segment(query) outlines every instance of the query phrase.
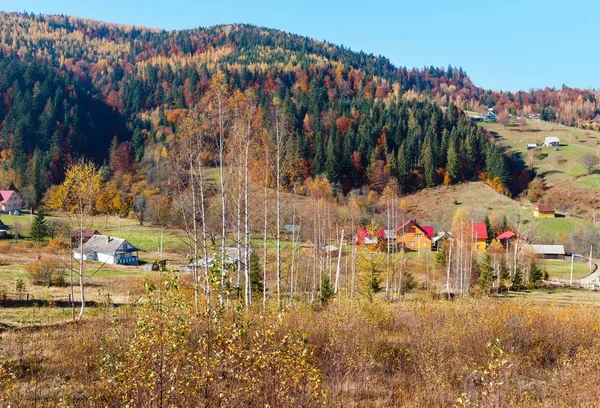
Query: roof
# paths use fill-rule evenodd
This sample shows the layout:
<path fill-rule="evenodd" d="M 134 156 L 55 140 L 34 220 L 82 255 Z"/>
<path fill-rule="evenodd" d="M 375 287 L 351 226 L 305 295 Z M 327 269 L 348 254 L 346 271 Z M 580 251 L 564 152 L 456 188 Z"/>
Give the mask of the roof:
<path fill-rule="evenodd" d="M 83 253 L 94 252 L 110 255 L 113 255 L 118 252 L 131 252 L 138 251 L 140 250 L 129 243 L 129 242 L 124 239 L 116 238 L 103 235 L 93 235 L 83 246 Z M 126 250 L 118 251 L 125 242 L 130 246 Z M 75 249 L 76 253 L 81 253 L 81 247 Z"/>
<path fill-rule="evenodd" d="M 0 231 L 7 231 L 11 230 L 11 228 L 7 226 L 0 220 Z"/>
<path fill-rule="evenodd" d="M 83 234 L 83 239 L 85 240 L 90 238 L 91 236 L 100 234 L 98 230 L 94 229 L 86 229 L 80 230 L 82 229 L 77 229 L 72 232 L 72 236 L 75 238 L 80 238 Z"/>
<path fill-rule="evenodd" d="M 327 252 L 333 252 L 339 250 L 337 249 L 339 248 L 334 245 L 330 244 L 328 245 L 323 247 L 323 251 L 324 250 Z"/>
<path fill-rule="evenodd" d="M 289 233 L 298 233 L 300 230 L 300 225 L 294 224 L 285 224 L 283 228 L 284 230 L 285 231 Z"/>
<path fill-rule="evenodd" d="M 516 235 L 514 232 L 510 231 L 505 231 L 505 232 L 501 234 L 496 237 L 497 240 L 507 240 L 512 238 L 516 236 Z"/>
<path fill-rule="evenodd" d="M 0 204 L 2 204 L 7 203 L 11 196 L 17 193 L 13 190 L 0 190 Z"/>
<path fill-rule="evenodd" d="M 442 231 L 440 231 L 437 236 L 433 237 L 432 239 L 432 243 L 436 244 L 435 243 L 444 238 L 450 238 L 451 236 L 448 232 Z"/>
<path fill-rule="evenodd" d="M 431 238 L 433 236 L 434 232 L 434 227 L 432 226 L 421 226 L 416 222 L 417 221 L 412 219 L 407 221 L 399 227 L 398 227 L 396 231 L 400 230 L 405 231 L 407 227 L 413 225 L 424 233 L 425 233 L 427 237 Z"/>
<path fill-rule="evenodd" d="M 560 255 L 564 255 L 565 253 L 564 246 L 562 245 L 551 245 L 533 244 L 531 246 L 535 252 L 539 254 Z"/>
<path fill-rule="evenodd" d="M 314 248 L 315 246 L 313 242 L 310 239 L 300 245 L 303 248 Z"/>
<path fill-rule="evenodd" d="M 560 139 L 557 137 L 553 136 L 549 136 L 545 138 L 545 141 L 546 143 L 551 142 L 560 142 Z"/>
<path fill-rule="evenodd" d="M 384 229 L 384 235 L 385 239 L 396 239 L 396 230 L 391 229 L 391 230 L 386 229 L 385 231 Z"/>
<path fill-rule="evenodd" d="M 546 205 L 541 204 L 537 205 L 535 209 L 540 212 L 553 212 L 555 211 L 553 207 Z"/>
<path fill-rule="evenodd" d="M 472 230 L 473 238 L 482 239 L 483 239 L 487 240 L 488 238 L 487 227 L 485 223 L 472 223 Z"/>
<path fill-rule="evenodd" d="M 431 238 L 433 235 L 434 231 L 434 227 L 432 226 L 423 226 L 422 229 L 429 238 Z"/>

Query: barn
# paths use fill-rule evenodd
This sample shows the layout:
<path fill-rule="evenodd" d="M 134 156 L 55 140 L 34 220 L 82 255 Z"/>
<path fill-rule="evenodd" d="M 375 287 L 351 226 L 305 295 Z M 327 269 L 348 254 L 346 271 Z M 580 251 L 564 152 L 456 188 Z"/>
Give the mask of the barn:
<path fill-rule="evenodd" d="M 548 259 L 565 260 L 565 250 L 563 245 L 545 245 L 533 244 L 531 246 L 534 251 L 537 255 L 539 259 Z"/>

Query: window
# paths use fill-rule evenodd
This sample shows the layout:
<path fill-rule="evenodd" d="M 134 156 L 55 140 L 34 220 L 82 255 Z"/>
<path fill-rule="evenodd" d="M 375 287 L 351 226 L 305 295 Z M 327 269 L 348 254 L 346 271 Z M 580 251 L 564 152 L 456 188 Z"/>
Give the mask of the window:
<path fill-rule="evenodd" d="M 406 238 L 407 236 L 408 235 L 404 233 L 403 235 L 402 233 L 402 238 Z"/>
<path fill-rule="evenodd" d="M 427 242 L 422 242 L 422 246 L 425 247 L 427 246 Z"/>
<path fill-rule="evenodd" d="M 414 241 L 410 241 L 409 244 L 410 246 L 414 246 L 415 244 L 415 242 Z"/>
<path fill-rule="evenodd" d="M 416 233 L 415 236 L 415 238 L 422 238 L 422 234 L 418 233 Z"/>

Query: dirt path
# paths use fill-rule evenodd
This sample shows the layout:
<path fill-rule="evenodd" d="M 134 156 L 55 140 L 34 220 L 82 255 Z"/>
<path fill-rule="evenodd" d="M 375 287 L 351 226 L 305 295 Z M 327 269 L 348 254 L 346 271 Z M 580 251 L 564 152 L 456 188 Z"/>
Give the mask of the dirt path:
<path fill-rule="evenodd" d="M 596 282 L 596 281 L 600 276 L 600 269 L 598 266 L 599 260 L 596 260 L 592 259 L 592 263 L 594 264 L 594 271 L 589 275 L 585 277 L 578 280 L 577 282 L 582 286 L 591 284 Z"/>

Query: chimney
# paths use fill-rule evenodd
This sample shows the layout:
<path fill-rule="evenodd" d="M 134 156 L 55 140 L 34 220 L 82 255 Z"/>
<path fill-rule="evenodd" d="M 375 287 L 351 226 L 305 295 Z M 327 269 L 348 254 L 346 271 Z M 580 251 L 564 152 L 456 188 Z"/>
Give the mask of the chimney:
<path fill-rule="evenodd" d="M 110 236 L 107 236 L 107 243 L 110 243 L 112 239 Z"/>

